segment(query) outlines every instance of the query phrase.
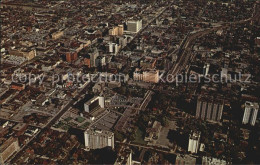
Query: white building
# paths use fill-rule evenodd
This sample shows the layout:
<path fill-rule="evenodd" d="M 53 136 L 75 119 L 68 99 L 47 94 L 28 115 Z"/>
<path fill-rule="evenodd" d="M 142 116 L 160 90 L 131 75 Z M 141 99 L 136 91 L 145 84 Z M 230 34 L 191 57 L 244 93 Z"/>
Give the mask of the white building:
<path fill-rule="evenodd" d="M 209 71 L 210 64 L 205 64 L 203 68 L 203 75 L 206 76 L 208 75 Z"/>
<path fill-rule="evenodd" d="M 109 50 L 108 48 L 109 53 L 113 54 L 111 55 L 116 55 L 118 52 L 120 48 L 120 46 L 118 44 L 110 42 L 108 45 Z"/>
<path fill-rule="evenodd" d="M 226 68 L 222 68 L 221 73 L 221 79 L 225 79 L 229 78 L 228 75 L 228 69 Z"/>
<path fill-rule="evenodd" d="M 137 69 L 134 73 L 133 77 L 134 81 L 141 81 L 154 83 L 158 83 L 159 81 L 159 71 L 157 70 L 151 69 L 153 70 L 140 71 Z"/>
<path fill-rule="evenodd" d="M 114 133 L 109 131 L 99 130 L 91 129 L 87 129 L 84 133 L 85 146 L 87 150 L 92 149 L 97 149 L 107 147 L 112 147 L 110 148 L 114 149 Z"/>
<path fill-rule="evenodd" d="M 104 108 L 105 108 L 105 102 L 104 97 L 98 96 L 97 96 L 93 98 L 88 101 L 84 104 L 84 110 L 89 113 L 94 109 L 97 107 Z"/>
<path fill-rule="evenodd" d="M 201 119 L 204 120 L 212 121 L 216 122 L 220 122 L 221 120 L 224 106 L 224 102 L 223 99 L 213 98 L 209 96 L 202 96 L 202 95 L 198 98 L 197 102 L 196 115 L 196 117 Z"/>
<path fill-rule="evenodd" d="M 138 33 L 142 28 L 142 20 L 129 20 L 127 23 L 127 31 L 135 33 Z"/>
<path fill-rule="evenodd" d="M 200 132 L 193 132 L 192 134 L 191 132 L 189 139 L 188 152 L 194 153 L 198 153 L 197 152 L 199 148 L 200 134 Z"/>
<path fill-rule="evenodd" d="M 247 101 L 245 102 L 245 106 L 244 113 L 242 123 L 244 124 L 248 124 L 248 123 L 253 126 L 255 125 L 256 120 L 259 108 L 259 107 L 258 103 L 254 103 Z"/>

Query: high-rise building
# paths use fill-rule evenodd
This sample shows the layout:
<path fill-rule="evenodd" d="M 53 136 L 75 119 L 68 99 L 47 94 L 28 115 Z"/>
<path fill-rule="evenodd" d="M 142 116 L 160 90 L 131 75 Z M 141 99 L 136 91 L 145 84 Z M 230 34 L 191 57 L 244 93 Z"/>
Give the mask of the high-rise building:
<path fill-rule="evenodd" d="M 138 33 L 142 28 L 142 20 L 129 20 L 127 23 L 127 31 L 135 33 Z"/>
<path fill-rule="evenodd" d="M 104 108 L 105 106 L 105 102 L 104 97 L 98 96 L 97 96 L 93 98 L 88 101 L 84 104 L 84 110 L 89 113 L 97 108 Z"/>
<path fill-rule="evenodd" d="M 112 147 L 113 150 L 114 148 L 114 133 L 109 131 L 93 129 L 87 129 L 84 133 L 85 145 L 86 149 L 97 149 L 107 147 Z"/>
<path fill-rule="evenodd" d="M 247 101 L 245 102 L 245 106 L 244 113 L 242 123 L 244 124 L 248 124 L 248 123 L 253 126 L 255 125 L 256 120 L 259 108 L 259 104 L 257 103 L 255 103 Z"/>
<path fill-rule="evenodd" d="M 90 57 L 90 67 L 96 67 L 97 66 L 96 61 L 96 60 L 99 55 L 99 53 L 97 49 L 96 48 L 93 52 L 89 53 Z"/>
<path fill-rule="evenodd" d="M 78 57 L 77 52 L 70 52 L 66 53 L 66 60 L 67 62 L 71 62 L 76 61 Z"/>
<path fill-rule="evenodd" d="M 16 138 L 11 137 L 7 140 L 2 144 L 1 143 L 0 150 L 0 164 L 4 164 L 8 159 L 11 156 L 20 149 L 18 142 L 18 139 Z"/>
<path fill-rule="evenodd" d="M 124 28 L 123 25 L 119 25 L 115 27 L 113 27 L 113 28 L 109 30 L 109 35 L 116 36 L 122 36 L 124 32 Z"/>
<path fill-rule="evenodd" d="M 188 152 L 194 153 L 198 153 L 197 152 L 199 148 L 200 136 L 200 132 L 192 132 L 189 137 L 189 139 Z"/>
<path fill-rule="evenodd" d="M 203 75 L 206 76 L 208 75 L 210 64 L 205 64 L 203 68 Z"/>
<path fill-rule="evenodd" d="M 118 25 L 118 35 L 121 36 L 123 35 L 124 31 L 124 26 L 122 25 Z"/>
<path fill-rule="evenodd" d="M 117 36 L 118 34 L 118 32 L 119 28 L 117 27 L 113 27 L 113 28 L 109 30 L 109 35 Z"/>
<path fill-rule="evenodd" d="M 196 116 L 197 118 L 201 118 L 203 120 L 214 121 L 219 122 L 221 120 L 222 116 L 222 115 L 224 104 L 223 100 L 221 99 L 213 98 L 209 96 L 207 97 L 199 97 L 197 101 Z"/>
<path fill-rule="evenodd" d="M 103 56 L 98 56 L 96 59 L 96 65 L 99 66 L 104 66 L 106 64 L 105 59 L 105 57 Z"/>
<path fill-rule="evenodd" d="M 118 42 L 121 47 L 123 47 L 127 45 L 127 37 L 123 36 L 119 38 L 119 42 Z"/>
<path fill-rule="evenodd" d="M 227 68 L 222 68 L 221 73 L 220 72 L 221 79 L 227 79 L 229 75 L 228 76 L 228 72 Z"/>
<path fill-rule="evenodd" d="M 108 45 L 108 52 L 112 54 L 113 55 L 117 55 L 117 54 L 119 50 L 119 45 L 115 43 L 110 42 Z"/>

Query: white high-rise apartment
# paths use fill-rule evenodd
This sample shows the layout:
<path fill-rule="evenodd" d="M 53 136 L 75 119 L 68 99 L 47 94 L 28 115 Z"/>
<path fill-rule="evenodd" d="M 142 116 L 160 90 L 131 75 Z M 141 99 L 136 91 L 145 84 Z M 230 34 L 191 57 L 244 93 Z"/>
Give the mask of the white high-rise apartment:
<path fill-rule="evenodd" d="M 192 134 L 191 132 L 189 139 L 188 152 L 194 153 L 198 153 L 197 152 L 199 148 L 200 134 L 200 132 L 193 132 Z"/>
<path fill-rule="evenodd" d="M 259 108 L 259 107 L 258 103 L 255 103 L 247 101 L 245 102 L 245 106 L 244 113 L 242 123 L 244 124 L 248 124 L 248 123 L 253 126 L 255 125 L 256 120 Z"/>
<path fill-rule="evenodd" d="M 85 146 L 87 150 L 92 149 L 97 149 L 107 147 L 112 147 L 113 150 L 114 148 L 114 133 L 109 131 L 93 129 L 88 129 L 84 132 Z"/>

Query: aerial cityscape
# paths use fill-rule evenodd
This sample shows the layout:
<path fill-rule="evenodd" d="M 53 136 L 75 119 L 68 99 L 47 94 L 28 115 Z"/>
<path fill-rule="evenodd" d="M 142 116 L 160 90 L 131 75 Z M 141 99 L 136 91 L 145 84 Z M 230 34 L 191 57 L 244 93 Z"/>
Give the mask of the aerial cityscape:
<path fill-rule="evenodd" d="M 260 97 L 260 0 L 255 0 L 0 0 L 0 36 L 1 40 L 0 53 L 0 165 L 24 165 L 103 164 L 126 165 L 161 164 L 196 165 L 260 164 L 260 115 L 259 111 Z"/>

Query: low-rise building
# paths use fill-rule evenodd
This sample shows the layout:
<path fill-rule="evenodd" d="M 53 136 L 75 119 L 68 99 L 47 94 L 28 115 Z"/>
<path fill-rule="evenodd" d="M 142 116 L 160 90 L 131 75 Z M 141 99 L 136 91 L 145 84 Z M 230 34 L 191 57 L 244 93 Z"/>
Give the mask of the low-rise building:
<path fill-rule="evenodd" d="M 132 157 L 132 150 L 127 148 L 125 148 L 123 147 L 119 152 L 118 156 L 114 164 L 115 165 L 132 165 L 132 160 L 133 162 Z"/>
<path fill-rule="evenodd" d="M 153 83 L 158 83 L 159 81 L 159 71 L 154 69 L 151 70 L 141 71 L 137 69 L 134 73 L 133 77 L 134 81 L 141 81 Z"/>
<path fill-rule="evenodd" d="M 202 161 L 202 165 L 225 165 L 228 163 L 224 160 L 223 160 L 215 158 L 203 156 Z"/>
<path fill-rule="evenodd" d="M 2 145 L 1 143 L 0 150 L 0 164 L 4 164 L 8 159 L 9 158 L 16 152 L 20 149 L 18 142 L 18 139 L 16 138 L 10 137 L 10 138 L 6 140 Z"/>
<path fill-rule="evenodd" d="M 196 158 L 190 155 L 182 155 L 178 154 L 176 158 L 175 164 L 178 165 L 195 165 L 196 163 Z"/>

